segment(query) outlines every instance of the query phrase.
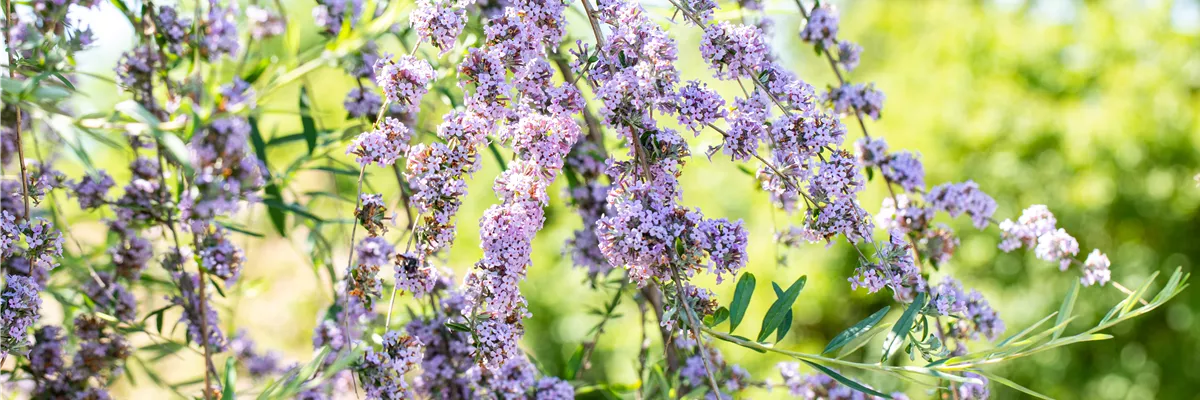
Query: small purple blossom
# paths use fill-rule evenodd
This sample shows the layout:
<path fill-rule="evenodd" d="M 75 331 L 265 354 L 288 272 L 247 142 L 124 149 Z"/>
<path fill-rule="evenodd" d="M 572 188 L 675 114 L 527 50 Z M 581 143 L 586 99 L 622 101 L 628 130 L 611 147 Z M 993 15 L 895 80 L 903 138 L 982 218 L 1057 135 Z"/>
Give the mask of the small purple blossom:
<path fill-rule="evenodd" d="M 1054 262 L 1059 262 L 1061 270 L 1065 271 L 1070 265 L 1073 260 L 1073 256 L 1077 255 L 1079 251 L 1079 245 L 1076 239 L 1060 228 L 1060 229 L 1043 234 L 1037 238 L 1038 243 L 1035 249 L 1035 253 L 1039 259 Z"/>
<path fill-rule="evenodd" d="M 349 91 L 343 103 L 344 107 L 351 118 L 373 117 L 383 105 L 382 98 L 377 94 L 372 91 L 364 89 L 360 87 L 355 87 Z"/>
<path fill-rule="evenodd" d="M 408 152 L 411 135 L 410 129 L 397 119 L 387 116 L 377 129 L 361 133 L 351 144 L 347 149 L 347 154 L 357 155 L 356 161 L 361 165 L 365 166 L 374 163 L 381 167 L 393 165 L 399 157 Z"/>
<path fill-rule="evenodd" d="M 706 125 L 711 124 L 727 115 L 727 111 L 724 109 L 726 102 L 716 91 L 708 88 L 706 84 L 697 80 L 693 80 L 679 88 L 678 122 L 698 134 Z"/>
<path fill-rule="evenodd" d="M 375 63 L 376 82 L 384 91 L 389 101 L 406 107 L 412 112 L 417 112 L 420 108 L 421 99 L 428 91 L 427 85 L 434 77 L 434 71 L 428 62 L 408 55 L 400 56 L 396 61 L 386 55 Z"/>
<path fill-rule="evenodd" d="M 818 45 L 826 51 L 833 51 L 837 42 L 837 36 L 839 28 L 839 16 L 837 11 L 832 5 L 824 4 L 811 10 L 808 20 L 804 27 L 800 33 L 800 38 L 805 41 Z"/>
<path fill-rule="evenodd" d="M 714 77 L 730 80 L 742 77 L 757 79 L 756 73 L 768 62 L 769 48 L 759 28 L 754 26 L 733 24 L 724 21 L 706 27 L 700 43 L 700 53 L 714 71 Z"/>
<path fill-rule="evenodd" d="M 70 186 L 81 208 L 86 210 L 97 208 L 105 204 L 108 190 L 116 184 L 113 180 L 105 171 L 101 170 L 94 174 L 89 174 L 85 176 L 77 183 L 71 183 Z"/>
<path fill-rule="evenodd" d="M 1085 286 L 1090 286 L 1096 284 L 1103 286 L 1109 281 L 1111 276 L 1109 268 L 1110 264 L 1109 257 L 1095 248 L 1089 255 L 1083 264 L 1083 276 L 1080 282 Z"/>
<path fill-rule="evenodd" d="M 859 64 L 862 47 L 852 42 L 843 40 L 838 43 L 837 52 L 837 61 L 848 71 L 853 71 L 857 66 Z"/>
<path fill-rule="evenodd" d="M 975 182 L 969 180 L 962 183 L 955 184 L 951 183 L 939 185 L 931 189 L 925 197 L 925 199 L 935 211 L 944 211 L 952 217 L 956 217 L 964 213 L 970 216 L 975 227 L 981 230 L 987 227 L 997 206 L 995 201 L 988 195 L 980 190 Z"/>
<path fill-rule="evenodd" d="M 422 40 L 428 39 L 432 45 L 440 50 L 440 54 L 443 55 L 452 49 L 457 38 L 465 26 L 467 21 L 465 10 L 450 0 L 417 0 L 417 9 L 412 12 L 410 19 L 413 26 Z"/>

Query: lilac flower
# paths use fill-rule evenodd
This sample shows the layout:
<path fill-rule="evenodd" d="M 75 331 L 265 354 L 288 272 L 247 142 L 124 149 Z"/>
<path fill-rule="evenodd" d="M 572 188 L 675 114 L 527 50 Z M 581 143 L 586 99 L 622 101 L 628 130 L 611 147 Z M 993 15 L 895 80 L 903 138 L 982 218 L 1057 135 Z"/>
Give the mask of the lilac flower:
<path fill-rule="evenodd" d="M 845 196 L 839 197 L 820 208 L 815 215 L 811 213 L 806 216 L 803 229 L 807 231 L 801 235 L 811 240 L 815 239 L 828 241 L 838 234 L 843 234 L 851 243 L 857 243 L 862 240 L 871 241 L 871 232 L 874 228 L 868 212 L 862 208 L 855 199 Z"/>
<path fill-rule="evenodd" d="M 996 208 L 996 202 L 988 195 L 980 190 L 975 182 L 969 180 L 963 183 L 953 184 L 942 184 L 931 189 L 924 199 L 937 211 L 943 211 L 953 217 L 966 213 L 971 217 L 975 227 L 982 230 L 987 227 Z"/>
<path fill-rule="evenodd" d="M 127 52 L 123 53 L 118 61 L 116 69 L 117 82 L 125 90 L 135 95 L 137 99 L 148 99 L 153 97 L 153 82 L 156 69 L 161 62 L 158 52 L 152 47 L 148 45 L 141 45 Z"/>
<path fill-rule="evenodd" d="M 344 107 L 351 118 L 373 117 L 383 105 L 381 97 L 372 91 L 364 89 L 360 87 L 356 87 L 349 91 L 343 103 Z"/>
<path fill-rule="evenodd" d="M 853 71 L 857 66 L 859 64 L 862 47 L 852 42 L 843 40 L 838 43 L 837 54 L 837 61 L 848 71 Z"/>
<path fill-rule="evenodd" d="M 843 143 L 846 132 L 845 126 L 837 118 L 825 114 L 809 117 L 793 113 L 782 116 L 772 124 L 770 132 L 773 147 L 772 151 L 773 159 L 777 166 L 790 167 L 805 165 L 808 157 L 814 157 L 824 149 L 837 147 Z"/>
<path fill-rule="evenodd" d="M 420 107 L 421 98 L 428 92 L 427 84 L 434 78 L 434 71 L 428 62 L 408 55 L 400 56 L 395 62 L 390 56 L 386 55 L 375 63 L 376 82 L 384 91 L 389 101 L 400 105 L 407 106 L 411 112 L 417 112 Z"/>
<path fill-rule="evenodd" d="M 280 364 L 280 355 L 272 350 L 265 353 L 259 353 L 256 349 L 256 344 L 248 335 L 245 329 L 239 329 L 235 335 L 230 340 L 229 346 L 231 350 L 253 379 L 261 379 L 281 371 Z"/>
<path fill-rule="evenodd" d="M 693 80 L 679 88 L 679 106 L 677 116 L 680 124 L 687 127 L 698 134 L 705 126 L 725 117 L 727 113 L 724 107 L 726 102 L 716 91 L 709 89 L 707 85 L 697 80 Z"/>
<path fill-rule="evenodd" d="M 36 330 L 34 334 L 34 343 L 28 355 L 30 372 L 35 376 L 42 378 L 60 376 L 66 372 L 67 366 L 64 359 L 66 339 L 61 327 L 53 325 L 45 325 Z"/>
<path fill-rule="evenodd" d="M 41 305 L 41 300 L 38 295 L 40 288 L 39 284 L 29 277 L 16 275 L 6 275 L 7 285 L 0 294 L 0 301 L 4 306 L 0 313 L 0 326 L 4 327 L 4 334 L 0 336 L 0 355 L 6 355 L 11 353 L 26 354 L 30 345 L 29 338 L 29 330 L 40 317 Z"/>
<path fill-rule="evenodd" d="M 344 21 L 348 20 L 350 26 L 354 27 L 362 16 L 363 10 L 363 0 L 320 0 L 312 11 L 314 22 L 319 26 L 323 28 L 323 32 L 328 35 L 335 36 L 339 35 Z"/>
<path fill-rule="evenodd" d="M 74 195 L 77 199 L 81 208 L 86 210 L 97 208 L 103 205 L 107 202 L 106 196 L 108 191 L 115 183 L 112 178 L 105 171 L 101 170 L 94 174 L 90 174 L 85 176 L 77 183 L 72 182 L 70 185 Z"/>
<path fill-rule="evenodd" d="M 192 343 L 202 343 L 206 340 L 209 347 L 215 351 L 222 351 L 227 347 L 224 335 L 219 328 L 219 317 L 213 306 L 210 292 L 206 293 L 206 299 L 202 308 L 200 303 L 199 285 L 208 283 L 201 282 L 198 276 L 184 272 L 175 272 L 175 279 L 181 292 L 171 298 L 172 303 L 184 309 L 179 321 L 184 323 L 187 327 L 187 336 Z M 164 261 L 164 266 L 171 270 L 166 264 L 173 261 Z M 208 328 L 206 333 L 202 327 Z"/>
<path fill-rule="evenodd" d="M 963 340 L 970 339 L 978 339 L 981 334 L 989 340 L 995 340 L 1005 329 L 1004 323 L 979 292 L 975 290 L 965 293 L 960 282 L 947 276 L 941 284 L 932 290 L 933 298 L 931 302 L 939 312 L 945 315 L 956 315 L 960 317 L 949 322 L 950 328 L 946 334 L 951 338 Z"/>
<path fill-rule="evenodd" d="M 953 255 L 959 246 L 959 240 L 948 227 L 940 224 L 939 226 L 925 231 L 925 235 L 921 238 L 919 244 L 921 248 L 921 252 L 927 257 L 936 265 L 946 264 Z"/>
<path fill-rule="evenodd" d="M 768 116 L 769 101 L 763 93 L 757 91 L 748 99 L 735 98 L 734 109 L 728 120 L 730 127 L 723 139 L 722 153 L 731 156 L 733 160 L 746 161 L 756 154 L 759 142 L 767 137 L 767 129 L 764 123 Z"/>
<path fill-rule="evenodd" d="M 880 166 L 888 160 L 888 146 L 886 142 L 883 138 L 871 138 L 863 137 L 854 143 L 854 152 L 859 163 L 866 167 L 871 167 Z"/>
<path fill-rule="evenodd" d="M 576 398 L 574 389 L 569 382 L 564 381 L 554 377 L 543 377 L 537 381 L 533 398 L 540 400 L 568 400 Z"/>
<path fill-rule="evenodd" d="M 1083 276 L 1080 282 L 1085 286 L 1090 286 L 1096 284 L 1103 286 L 1109 281 L 1111 276 L 1109 268 L 1110 264 L 1109 257 L 1095 248 L 1083 264 Z"/>
<path fill-rule="evenodd" d="M 158 32 L 162 35 L 166 42 L 171 53 L 176 54 L 185 54 L 185 47 L 188 43 L 189 33 L 192 23 L 191 19 L 184 17 L 180 17 L 175 7 L 167 5 L 160 5 L 155 16 L 155 25 Z"/>
<path fill-rule="evenodd" d="M 395 251 L 393 246 L 384 237 L 372 236 L 361 240 L 355 249 L 357 264 L 348 271 L 347 280 L 348 284 L 347 293 L 359 300 L 368 310 L 372 307 L 375 298 L 380 296 L 382 285 L 378 272 L 381 267 L 390 263 Z"/>
<path fill-rule="evenodd" d="M 257 199 L 255 193 L 264 183 L 264 166 L 250 150 L 248 137 L 251 129 L 246 120 L 239 117 L 227 117 L 213 120 L 208 127 L 195 134 L 189 144 L 192 162 L 197 169 L 190 192 L 184 195 L 180 205 L 181 217 L 192 230 L 200 230 L 218 215 L 230 215 L 240 208 L 239 201 L 243 199 L 253 201 Z"/>
<path fill-rule="evenodd" d="M 218 0 L 210 0 L 208 15 L 204 26 L 205 34 L 202 40 L 202 49 L 210 62 L 216 62 L 222 55 L 233 56 L 239 49 L 239 41 L 237 29 L 236 15 L 238 11 L 238 6 L 236 2 L 231 2 L 225 7 L 221 7 Z"/>
<path fill-rule="evenodd" d="M 1075 238 L 1068 234 L 1065 230 L 1060 228 L 1056 231 L 1047 232 L 1038 237 L 1038 242 L 1035 253 L 1039 259 L 1052 262 L 1056 261 L 1060 263 L 1060 269 L 1064 271 L 1069 267 L 1075 255 L 1079 253 L 1079 245 Z"/>
<path fill-rule="evenodd" d="M 800 38 L 805 41 L 819 46 L 827 51 L 832 51 L 837 41 L 839 18 L 837 10 L 831 5 L 826 4 L 812 9 L 806 24 L 800 33 Z"/>
<path fill-rule="evenodd" d="M 697 243 L 709 253 L 713 265 L 710 269 L 710 273 L 716 274 L 718 284 L 722 281 L 723 274 L 727 273 L 731 276 L 737 276 L 738 271 L 745 266 L 747 259 L 747 251 L 748 233 L 741 219 L 734 223 L 723 218 L 712 220 L 705 220 L 700 222 L 697 227 L 700 238 Z"/>
<path fill-rule="evenodd" d="M 417 257 L 408 254 L 398 257 L 394 267 L 396 288 L 402 290 L 412 293 L 414 298 L 421 298 L 432 292 L 439 279 L 439 272 L 434 268 L 427 265 L 422 266 Z"/>
<path fill-rule="evenodd" d="M 1033 205 L 1024 210 L 1016 222 L 1007 219 L 999 224 L 1002 240 L 998 248 L 1008 253 L 1023 246 L 1032 249 L 1037 245 L 1038 238 L 1055 230 L 1057 221 L 1054 216 L 1045 205 Z"/>
<path fill-rule="evenodd" d="M 916 293 L 925 290 L 926 283 L 921 275 L 920 266 L 915 263 L 911 246 L 903 233 L 893 230 L 890 234 L 890 241 L 881 245 L 878 255 L 878 262 L 872 263 L 862 260 L 862 265 L 856 269 L 854 276 L 850 278 L 851 288 L 855 290 L 864 286 L 870 293 L 874 293 L 886 287 L 891 288 L 898 301 L 911 302 Z"/>
<path fill-rule="evenodd" d="M 132 322 L 137 317 L 136 300 L 131 292 L 113 278 L 111 274 L 103 271 L 98 271 L 95 279 L 88 279 L 83 286 L 83 291 L 100 309 L 105 310 L 111 315 L 124 322 Z"/>
<path fill-rule="evenodd" d="M 197 246 L 200 266 L 213 275 L 225 280 L 226 285 L 233 285 L 239 278 L 245 259 L 243 252 L 228 236 L 228 232 L 223 228 L 217 227 L 197 236 L 198 240 Z"/>
<path fill-rule="evenodd" d="M 964 400 L 987 400 L 990 396 L 990 391 L 988 388 L 989 380 L 984 376 L 971 372 L 966 372 L 962 375 L 967 378 L 977 379 L 981 383 L 964 383 L 958 385 L 955 396 L 959 399 Z"/>
<path fill-rule="evenodd" d="M 225 110 L 233 110 L 241 107 L 254 108 L 256 104 L 256 93 L 250 84 L 239 78 L 235 78 L 233 82 L 223 85 L 219 89 L 223 103 L 222 108 Z"/>
<path fill-rule="evenodd" d="M 566 240 L 564 251 L 570 251 L 574 266 L 587 268 L 590 276 L 606 274 L 612 267 L 599 249 L 599 239 L 596 235 L 595 227 L 597 222 L 607 210 L 607 197 L 610 186 L 600 182 L 606 167 L 602 162 L 603 150 L 592 141 L 579 140 L 566 160 L 566 164 L 572 172 L 578 175 L 579 185 L 567 188 L 569 203 L 578 210 L 583 222 L 581 229 L 575 231 L 572 237 Z"/>
<path fill-rule="evenodd" d="M 408 151 L 411 134 L 409 128 L 395 118 L 386 117 L 377 129 L 361 133 L 347 149 L 347 154 L 353 154 L 357 156 L 357 162 L 364 166 L 374 163 L 382 167 L 392 165 L 402 155 Z"/>
<path fill-rule="evenodd" d="M 251 23 L 251 36 L 256 40 L 262 40 L 283 34 L 286 29 L 286 24 L 282 17 L 279 13 L 263 8 L 251 5 L 246 8 L 245 14 Z"/>
<path fill-rule="evenodd" d="M 905 191 L 912 192 L 923 191 L 925 187 L 924 176 L 924 168 L 918 156 L 906 151 L 903 151 L 890 154 L 886 160 L 881 166 L 881 171 L 886 179 L 901 186 Z"/>
<path fill-rule="evenodd" d="M 825 100 L 831 104 L 837 114 L 846 114 L 851 112 L 864 114 L 876 120 L 879 118 L 885 96 L 882 92 L 876 89 L 873 83 L 865 85 L 861 84 L 848 84 L 832 89 L 826 94 Z"/>
<path fill-rule="evenodd" d="M 724 21 L 713 25 L 707 26 L 701 39 L 700 50 L 702 56 L 714 71 L 714 77 L 730 80 L 742 77 L 753 79 L 757 78 L 756 74 L 768 60 L 769 47 L 762 36 L 762 31 L 755 26 L 737 25 Z"/>
<path fill-rule="evenodd" d="M 869 395 L 844 385 L 827 375 L 802 375 L 799 371 L 799 363 L 793 362 L 781 362 L 777 366 L 790 395 L 806 399 L 845 399 L 856 400 L 881 399 L 878 397 Z M 901 393 L 894 393 L 890 395 L 895 399 L 908 399 Z M 870 388 L 870 386 L 859 382 L 859 384 Z"/>
<path fill-rule="evenodd" d="M 462 31 L 467 21 L 464 9 L 447 0 L 418 0 L 416 9 L 412 12 L 410 19 L 413 26 L 422 40 L 429 39 L 431 44 L 440 50 L 440 55 L 444 55 L 453 48 L 457 37 Z"/>

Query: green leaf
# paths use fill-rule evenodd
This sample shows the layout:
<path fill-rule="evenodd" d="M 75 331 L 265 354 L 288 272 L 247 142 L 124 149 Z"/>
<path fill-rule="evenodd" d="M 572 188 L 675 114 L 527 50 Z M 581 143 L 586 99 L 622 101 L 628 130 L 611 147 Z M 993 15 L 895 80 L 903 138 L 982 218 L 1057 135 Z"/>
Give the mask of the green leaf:
<path fill-rule="evenodd" d="M 776 333 L 776 343 L 782 340 L 790 329 L 793 323 L 793 312 L 790 308 L 786 313 L 783 321 Z M 777 298 L 781 297 L 785 293 L 775 282 L 771 282 Z"/>
<path fill-rule="evenodd" d="M 732 333 L 744 318 L 745 312 L 749 305 L 756 283 L 756 278 L 751 272 L 745 272 L 737 283 L 734 295 L 729 307 L 730 327 L 730 333 Z"/>
<path fill-rule="evenodd" d="M 311 114 L 311 108 L 310 99 L 308 93 L 307 86 L 302 86 L 300 92 L 299 101 L 299 105 L 303 129 L 303 133 L 307 146 L 308 154 L 311 156 L 316 147 L 318 134 L 315 122 Z"/>
<path fill-rule="evenodd" d="M 879 323 L 882 319 L 890 310 L 890 306 L 886 306 L 876 312 L 835 336 L 824 349 L 821 354 L 825 354 L 840 348 L 859 336 L 869 331 Z"/>
<path fill-rule="evenodd" d="M 885 341 L 883 346 L 882 361 L 886 361 L 889 356 L 904 343 L 913 325 L 915 317 L 920 310 L 925 307 L 926 293 L 923 292 L 918 294 L 913 303 L 909 305 L 905 311 L 897 321 L 893 327 L 891 333 Z"/>
<path fill-rule="evenodd" d="M 584 346 L 579 344 L 567 363 L 563 372 L 563 378 L 568 381 L 575 379 L 582 366 L 582 359 L 584 352 Z"/>
<path fill-rule="evenodd" d="M 875 326 L 865 333 L 853 339 L 842 347 L 842 348 L 838 353 L 836 358 L 842 358 L 860 349 L 868 343 L 873 338 L 884 331 L 888 331 L 893 324 L 889 323 L 884 323 Z"/>
<path fill-rule="evenodd" d="M 295 203 L 286 203 L 279 199 L 265 198 L 261 202 L 269 207 L 282 209 L 283 210 L 292 212 L 296 214 L 313 220 L 317 222 L 325 222 L 325 220 L 313 214 L 312 214 L 301 206 Z"/>
<path fill-rule="evenodd" d="M 887 399 L 892 399 L 890 395 L 883 393 L 867 387 L 849 378 L 842 375 L 834 370 L 819 364 L 806 360 L 802 359 L 802 361 L 825 374 L 829 376 L 848 387 L 860 392 Z"/>
<path fill-rule="evenodd" d="M 757 341 L 761 342 L 765 340 L 784 322 L 787 312 L 791 310 L 793 304 L 801 291 L 805 285 L 807 279 L 806 275 L 797 279 L 772 305 L 764 318 L 758 337 Z"/>
<path fill-rule="evenodd" d="M 712 316 L 705 317 L 710 320 L 709 328 L 720 324 L 729 318 L 730 313 L 727 308 L 722 306 L 717 309 Z"/>
<path fill-rule="evenodd" d="M 1065 298 L 1059 310 L 1055 325 L 1060 325 L 1070 317 L 1077 298 L 1080 283 L 1076 281 L 1071 288 Z M 1057 330 L 1052 336 L 1051 340 L 1058 339 L 1064 330 Z"/>
<path fill-rule="evenodd" d="M 464 332 L 471 332 L 471 328 L 465 324 L 447 321 L 443 324 L 447 327 L 453 330 Z"/>
<path fill-rule="evenodd" d="M 225 369 L 225 376 L 221 400 L 232 400 L 236 399 L 236 357 L 229 357 L 226 362 Z"/>
<path fill-rule="evenodd" d="M 286 237 L 287 229 L 287 215 L 284 209 L 279 207 L 272 207 L 268 206 L 267 211 L 273 226 L 278 234 L 282 237 Z M 273 182 L 268 184 L 265 188 L 266 199 L 282 204 L 282 193 L 278 186 Z"/>

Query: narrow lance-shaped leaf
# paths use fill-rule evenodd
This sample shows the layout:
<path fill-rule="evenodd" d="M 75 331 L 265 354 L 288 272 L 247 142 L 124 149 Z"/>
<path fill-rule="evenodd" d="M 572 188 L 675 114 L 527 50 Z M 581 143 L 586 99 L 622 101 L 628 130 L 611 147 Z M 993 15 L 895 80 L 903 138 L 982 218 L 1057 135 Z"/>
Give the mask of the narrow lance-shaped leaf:
<path fill-rule="evenodd" d="M 786 312 L 790 310 L 793 304 L 806 283 L 807 276 L 801 276 L 775 301 L 769 309 L 763 321 L 757 340 L 758 342 L 762 342 L 767 338 L 783 323 L 786 316 Z"/>
<path fill-rule="evenodd" d="M 832 369 L 816 363 L 806 360 L 800 360 L 834 379 L 846 386 L 860 392 L 886 399 L 892 399 L 890 395 L 874 390 L 843 375 Z"/>
<path fill-rule="evenodd" d="M 1070 317 L 1073 310 L 1074 305 L 1076 301 L 1080 284 L 1079 282 L 1075 282 L 1060 307 L 1055 325 L 1060 325 Z M 1057 330 L 1052 336 L 1052 340 L 1059 338 L 1064 330 Z"/>
<path fill-rule="evenodd" d="M 790 329 L 793 323 L 793 312 L 790 308 L 786 313 L 783 321 L 776 333 L 776 342 L 782 341 Z M 784 292 L 775 282 L 771 282 L 777 298 L 782 296 Z"/>
<path fill-rule="evenodd" d="M 736 287 L 734 295 L 729 307 L 730 329 L 731 334 L 741 322 L 752 297 L 756 282 L 755 276 L 751 273 L 745 272 L 739 280 Z"/>
<path fill-rule="evenodd" d="M 310 100 L 306 86 L 302 86 L 300 91 L 299 102 L 300 113 L 303 129 L 303 133 L 307 146 L 307 151 L 310 156 L 315 149 L 317 142 L 317 138 L 318 134 L 315 121 L 311 114 L 311 109 Z"/>
<path fill-rule="evenodd" d="M 859 336 L 869 331 L 879 323 L 882 319 L 890 310 L 890 306 L 886 306 L 876 312 L 835 336 L 824 349 L 822 354 L 828 353 L 840 348 Z"/>
<path fill-rule="evenodd" d="M 918 294 L 915 300 L 909 306 L 894 325 L 890 335 L 886 338 L 883 348 L 882 360 L 884 361 L 897 349 L 905 342 L 909 332 L 912 328 L 915 318 L 919 311 L 924 307 L 927 294 L 923 292 Z"/>
<path fill-rule="evenodd" d="M 222 395 L 222 400 L 229 399 L 227 400 L 232 400 L 236 399 L 236 379 L 237 375 L 236 370 L 236 357 L 228 357 L 225 367 L 225 374 Z"/>

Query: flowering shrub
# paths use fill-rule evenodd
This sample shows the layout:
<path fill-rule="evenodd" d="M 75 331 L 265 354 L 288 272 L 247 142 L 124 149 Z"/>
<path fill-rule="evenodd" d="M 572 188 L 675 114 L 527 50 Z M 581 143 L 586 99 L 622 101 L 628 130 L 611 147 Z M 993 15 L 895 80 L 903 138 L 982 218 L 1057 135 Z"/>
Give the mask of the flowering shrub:
<path fill-rule="evenodd" d="M 775 29 L 757 2 L 737 2 L 744 16 L 729 20 L 713 0 L 671 0 L 666 14 L 628 0 L 470 2 L 422 0 L 415 4 L 321 1 L 311 11 L 324 47 L 295 53 L 296 63 L 272 69 L 261 43 L 298 36 L 301 25 L 277 9 L 213 0 L 187 8 L 113 1 L 138 32 L 138 45 L 120 57 L 115 80 L 131 98 L 103 116 L 76 116 L 65 102 L 74 92 L 73 54 L 97 40 L 67 19 L 67 9 L 96 7 L 95 2 L 32 2 L 25 13 L 5 12 L 9 74 L 3 81 L 3 195 L 0 199 L 0 257 L 3 261 L 0 354 L 4 380 L 35 398 L 102 398 L 130 361 L 145 363 L 191 349 L 203 357 L 203 377 L 191 385 L 167 385 L 182 395 L 224 399 L 250 393 L 265 398 L 568 398 L 599 390 L 634 397 L 740 397 L 748 387 L 768 387 L 806 398 L 987 398 L 994 383 L 1039 396 L 987 369 L 1053 348 L 1110 337 L 1103 330 L 1161 306 L 1185 288 L 1189 277 L 1176 270 L 1156 296 L 1120 285 L 1102 248 L 1081 256 L 1081 245 L 1042 204 L 997 222 L 997 202 L 974 180 L 927 185 L 920 153 L 893 149 L 867 125 L 883 116 L 885 96 L 874 84 L 849 81 L 864 48 L 839 36 L 839 15 L 832 5 L 796 3 L 805 23 L 798 32 L 838 78 L 824 91 L 785 68 L 769 43 Z M 681 168 L 694 160 L 684 132 L 719 139 L 705 154 L 739 162 L 792 224 L 776 232 L 778 243 L 793 247 L 844 242 L 860 256 L 853 275 L 835 277 L 854 290 L 889 293 L 895 303 L 846 328 L 817 355 L 775 346 L 788 335 L 807 277 L 775 284 L 765 296 L 747 267 L 749 235 L 746 225 L 682 204 Z M 261 202 L 281 237 L 300 225 L 311 230 L 312 259 L 326 266 L 335 294 L 312 331 L 313 357 L 291 363 L 229 326 L 215 302 L 240 286 L 249 264 L 237 238 L 259 235 L 238 216 Z M 564 240 L 574 266 L 586 270 L 595 288 L 616 288 L 590 340 L 581 344 L 563 371 L 547 371 L 520 345 L 532 313 L 521 286 L 532 266 L 533 240 L 547 221 L 553 183 L 566 180 L 565 202 L 579 212 L 583 227 Z M 961 239 L 937 219 L 965 216 L 983 234 L 998 235 L 1002 251 L 1026 251 L 1079 277 L 1058 312 L 1013 333 L 983 295 L 941 269 L 955 258 Z M 301 134 L 264 140 L 259 103 L 331 63 L 359 83 L 342 102 L 352 126 L 340 133 L 319 129 L 306 86 L 299 91 Z M 637 364 L 639 384 L 627 387 L 583 377 L 596 342 L 624 297 L 658 323 L 659 357 L 644 345 Z M 489 161 L 502 168 L 491 187 L 498 200 L 479 219 L 481 256 L 460 278 L 444 263 L 454 244 L 467 183 Z M 354 204 L 353 211 L 332 219 L 310 213 L 291 186 L 300 170 L 316 168 L 358 178 L 354 195 L 323 193 Z M 1096 325 L 1073 335 L 1066 333 L 1079 291 L 1112 287 L 1127 295 Z M 726 360 L 717 341 L 797 360 L 778 364 L 779 378 L 757 376 Z M 74 240 L 60 205 L 68 197 L 110 231 L 106 242 L 92 250 Z M 666 27 L 699 35 L 698 53 L 712 79 L 683 81 L 678 44 Z M 79 133 L 126 152 L 129 172 L 94 169 Z M 775 297 L 757 332 L 735 334 L 754 295 Z M 391 168 L 401 195 L 391 199 L 364 183 L 364 175 Z M 268 159 L 269 147 L 303 140 L 306 152 L 286 166 Z M 850 372 L 903 378 L 914 384 L 879 390 L 848 376 Z M 57 152 L 72 152 L 88 172 L 71 178 L 54 169 Z M 722 298 L 693 280 L 706 276 L 735 287 L 731 298 Z M 859 199 L 868 185 L 881 185 L 890 194 L 877 209 Z M 853 362 L 843 357 L 873 343 L 881 349 L 879 362 Z M 62 327 L 43 317 L 51 298 L 74 320 Z M 591 34 L 573 38 L 567 24 L 576 10 Z M 729 99 L 710 84 L 732 82 L 743 89 Z M 166 313 L 179 316 L 180 334 L 163 327 Z M 381 50 L 385 37 L 399 40 L 399 56 Z M 330 237 L 328 225 L 349 224 L 347 236 Z M 395 298 L 408 296 L 417 307 L 399 313 Z M 156 344 L 134 348 L 132 335 L 149 335 Z M 434 130 L 418 116 L 442 114 Z M 345 261 L 332 259 L 335 247 L 347 249 Z"/>

